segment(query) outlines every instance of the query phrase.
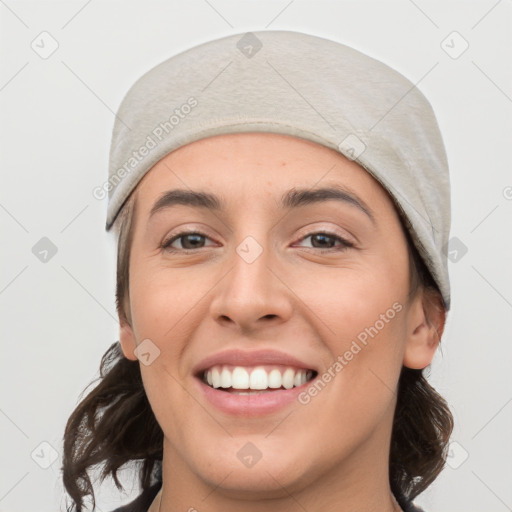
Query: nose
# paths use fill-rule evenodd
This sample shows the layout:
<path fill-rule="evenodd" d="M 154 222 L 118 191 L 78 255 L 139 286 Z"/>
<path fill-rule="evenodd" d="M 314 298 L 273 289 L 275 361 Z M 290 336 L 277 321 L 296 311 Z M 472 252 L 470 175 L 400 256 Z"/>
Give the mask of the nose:
<path fill-rule="evenodd" d="M 285 282 L 282 269 L 280 270 L 276 257 L 267 246 L 262 248 L 262 252 L 252 262 L 252 257 L 245 256 L 256 249 L 249 241 L 249 251 L 243 252 L 247 247 L 243 243 L 238 246 L 239 252 L 234 250 L 232 255 L 227 263 L 227 273 L 215 288 L 216 292 L 210 306 L 210 313 L 216 322 L 220 323 L 225 327 L 230 327 L 246 333 L 254 331 L 270 325 L 277 325 L 286 321 L 290 318 L 293 310 L 292 298 L 293 294 Z"/>

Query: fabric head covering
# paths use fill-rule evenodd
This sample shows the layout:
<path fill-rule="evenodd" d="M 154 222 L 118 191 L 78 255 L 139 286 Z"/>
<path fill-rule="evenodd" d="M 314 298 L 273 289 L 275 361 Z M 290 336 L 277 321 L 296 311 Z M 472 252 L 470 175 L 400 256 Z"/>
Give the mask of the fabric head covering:
<path fill-rule="evenodd" d="M 450 227 L 450 189 L 448 165 L 443 142 L 434 113 L 428 101 L 415 85 L 394 69 L 348 46 L 317 36 L 291 31 L 274 30 L 231 35 L 201 44 L 171 57 L 146 73 L 129 89 L 118 110 L 113 130 L 109 166 L 109 178 L 104 187 L 109 193 L 106 227 L 109 231 L 125 201 L 148 170 L 168 153 L 186 144 L 214 135 L 243 132 L 267 132 L 291 135 L 312 141 L 336 150 L 363 167 L 387 190 L 410 225 L 408 229 L 414 243 L 440 290 L 447 308 L 451 302 L 446 249 Z"/>

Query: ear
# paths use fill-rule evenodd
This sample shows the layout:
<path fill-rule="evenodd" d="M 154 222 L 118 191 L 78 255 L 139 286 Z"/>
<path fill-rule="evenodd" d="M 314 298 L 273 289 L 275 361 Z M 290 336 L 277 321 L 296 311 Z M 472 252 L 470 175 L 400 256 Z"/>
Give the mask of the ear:
<path fill-rule="evenodd" d="M 128 359 L 134 361 L 138 359 L 134 352 L 137 347 L 133 330 L 131 326 L 126 319 L 119 317 L 120 327 L 120 342 L 124 356 Z"/>
<path fill-rule="evenodd" d="M 422 369 L 428 366 L 432 361 L 439 344 L 444 330 L 446 319 L 446 311 L 440 294 L 434 290 L 428 290 L 422 289 L 413 300 L 408 312 L 408 326 L 407 339 L 403 362 L 404 366 L 413 369 Z"/>

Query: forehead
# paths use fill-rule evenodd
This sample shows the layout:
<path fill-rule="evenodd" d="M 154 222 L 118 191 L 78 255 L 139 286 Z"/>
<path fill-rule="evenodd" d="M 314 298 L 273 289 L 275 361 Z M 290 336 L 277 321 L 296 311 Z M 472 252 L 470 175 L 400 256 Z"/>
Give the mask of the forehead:
<path fill-rule="evenodd" d="M 241 200 L 257 197 L 275 199 L 292 188 L 316 189 L 336 185 L 340 185 L 372 204 L 381 203 L 392 207 L 392 201 L 383 187 L 362 167 L 331 148 L 303 139 L 288 135 L 252 132 L 219 135 L 202 139 L 181 147 L 165 156 L 146 174 L 137 187 L 138 202 L 147 203 L 160 196 L 164 191 L 175 188 L 213 191 L 228 201 L 234 199 Z"/>

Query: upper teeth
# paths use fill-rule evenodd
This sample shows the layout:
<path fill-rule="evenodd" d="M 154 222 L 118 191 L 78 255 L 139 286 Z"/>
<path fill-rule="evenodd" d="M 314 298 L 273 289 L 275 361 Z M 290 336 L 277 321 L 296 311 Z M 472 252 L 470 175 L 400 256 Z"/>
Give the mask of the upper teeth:
<path fill-rule="evenodd" d="M 282 387 L 289 389 L 299 386 L 303 384 L 312 378 L 313 374 L 312 370 L 286 368 L 282 374 L 282 368 L 276 367 L 269 369 L 259 366 L 251 369 L 239 366 L 231 367 L 216 365 L 204 372 L 203 380 L 211 386 L 215 388 L 223 388 L 246 389 L 261 390 L 269 388 L 278 388 Z"/>

